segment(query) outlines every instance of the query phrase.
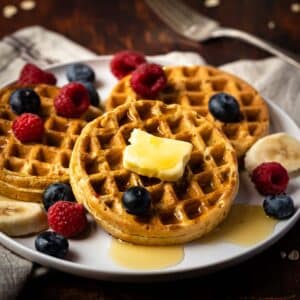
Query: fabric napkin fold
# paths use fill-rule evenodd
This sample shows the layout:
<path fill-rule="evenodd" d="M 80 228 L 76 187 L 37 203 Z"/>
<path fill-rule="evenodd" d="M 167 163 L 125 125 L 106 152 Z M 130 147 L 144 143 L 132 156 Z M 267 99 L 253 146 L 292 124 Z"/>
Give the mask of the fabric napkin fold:
<path fill-rule="evenodd" d="M 261 94 L 265 98 L 275 103 L 284 110 L 285 110 L 290 117 L 300 126 L 300 69 L 298 69 L 285 63 L 277 58 L 269 58 L 267 59 L 258 61 L 250 60 L 242 60 L 227 64 L 222 66 L 221 69 L 232 73 L 240 77 L 255 87 Z"/>
<path fill-rule="evenodd" d="M 94 53 L 73 42 L 59 34 L 47 30 L 39 26 L 35 26 L 20 30 L 9 36 L 4 37 L 0 42 L 0 86 L 18 77 L 19 71 L 26 62 L 31 62 L 43 67 L 62 62 L 67 62 L 96 57 Z M 284 63 L 276 58 L 271 58 L 266 60 L 256 61 L 246 60 L 238 61 L 224 65 L 222 69 L 237 75 L 255 86 L 264 97 L 273 101 L 281 107 L 300 125 L 300 72 L 299 70 Z M 14 254 L 0 245 L 0 299 L 5 300 L 15 299 L 26 280 L 30 276 L 32 269 L 32 263 Z M 162 59 L 178 65 L 205 64 L 204 60 L 197 53 L 185 52 L 172 52 L 164 55 L 155 56 L 156 60 Z"/>

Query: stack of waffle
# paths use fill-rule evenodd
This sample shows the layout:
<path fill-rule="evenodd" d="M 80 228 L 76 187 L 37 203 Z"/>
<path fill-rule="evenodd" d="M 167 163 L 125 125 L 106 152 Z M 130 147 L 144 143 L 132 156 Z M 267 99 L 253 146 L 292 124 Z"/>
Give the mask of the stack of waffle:
<path fill-rule="evenodd" d="M 16 87 L 9 87 L 2 90 L 0 94 L 0 194 L 24 201 L 40 201 L 45 187 L 54 182 L 70 182 L 77 200 L 83 204 L 99 224 L 112 235 L 123 240 L 139 244 L 156 245 L 167 245 L 188 242 L 200 237 L 215 228 L 227 215 L 238 189 L 238 162 L 253 144 L 268 131 L 269 120 L 267 107 L 261 96 L 248 84 L 236 77 L 212 67 L 202 66 L 168 67 L 164 69 L 167 80 L 167 85 L 156 99 L 149 100 L 140 99 L 130 85 L 130 75 L 121 79 L 113 89 L 106 103 L 107 114 L 100 116 L 101 111 L 97 108 L 90 106 L 87 112 L 80 118 L 67 119 L 56 114 L 53 105 L 53 100 L 59 92 L 59 88 L 41 84 L 33 87 L 41 98 L 41 115 L 45 122 L 45 135 L 40 143 L 23 144 L 15 138 L 10 128 L 15 116 L 9 107 L 9 96 Z M 136 127 L 156 136 L 190 142 L 193 147 L 190 159 L 185 168 L 183 177 L 176 182 L 170 182 L 143 176 L 123 167 L 123 153 L 131 133 Z M 214 94 L 224 92 L 235 97 L 239 103 L 242 117 L 240 122 L 224 123 L 214 118 L 210 113 L 208 107 L 209 100 Z M 122 195 L 130 186 L 141 186 L 146 188 L 151 196 L 151 208 L 148 214 L 141 216 L 129 215 L 122 204 Z"/>

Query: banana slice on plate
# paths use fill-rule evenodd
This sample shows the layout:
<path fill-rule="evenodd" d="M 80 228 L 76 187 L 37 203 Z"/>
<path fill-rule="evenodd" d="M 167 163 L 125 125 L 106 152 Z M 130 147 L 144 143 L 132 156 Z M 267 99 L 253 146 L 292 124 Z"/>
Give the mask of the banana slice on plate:
<path fill-rule="evenodd" d="M 47 216 L 44 210 L 40 204 L 36 203 L 16 201 L 0 197 L 0 231 L 10 236 L 22 236 L 31 234 L 39 232 L 48 228 L 47 220 Z"/>
<path fill-rule="evenodd" d="M 300 169 L 300 141 L 291 136 L 283 132 L 269 135 L 258 140 L 250 149 L 246 154 L 245 159 L 245 166 L 248 172 L 250 173 L 260 164 L 264 162 L 277 162 L 284 166 L 289 173 L 296 171 Z"/>

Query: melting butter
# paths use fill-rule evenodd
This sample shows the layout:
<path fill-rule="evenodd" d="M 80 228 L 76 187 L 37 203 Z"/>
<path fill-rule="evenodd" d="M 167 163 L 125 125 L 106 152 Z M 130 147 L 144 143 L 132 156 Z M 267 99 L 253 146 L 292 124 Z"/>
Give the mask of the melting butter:
<path fill-rule="evenodd" d="M 150 177 L 156 177 L 162 180 L 173 181 L 177 181 L 183 174 L 185 166 L 189 160 L 193 145 L 188 142 L 165 138 L 158 137 L 148 133 L 139 129 L 134 129 L 131 134 L 129 141 L 131 144 L 126 147 L 123 153 L 123 164 L 124 168 L 142 175 Z"/>
<path fill-rule="evenodd" d="M 113 238 L 109 254 L 115 263 L 121 266 L 129 269 L 144 270 L 150 270 L 161 269 L 176 265 L 182 261 L 184 257 L 184 250 L 183 246 L 150 246 L 136 245 L 127 243 Z"/>
<path fill-rule="evenodd" d="M 232 206 L 230 213 L 222 224 L 212 232 L 205 237 L 199 240 L 202 243 L 208 243 L 220 241 L 228 242 L 234 244 L 242 246 L 251 246 L 256 244 L 262 241 L 268 237 L 273 232 L 274 228 L 278 221 L 274 219 L 267 216 L 261 206 L 255 205 L 240 204 L 236 204 Z"/>

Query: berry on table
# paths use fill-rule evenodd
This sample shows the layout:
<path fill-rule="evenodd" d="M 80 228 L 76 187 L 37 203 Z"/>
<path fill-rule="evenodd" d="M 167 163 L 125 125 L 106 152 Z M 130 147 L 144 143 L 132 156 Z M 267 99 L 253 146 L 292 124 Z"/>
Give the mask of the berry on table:
<path fill-rule="evenodd" d="M 10 96 L 9 100 L 12 111 L 18 115 L 19 115 L 26 112 L 33 113 L 38 113 L 40 108 L 40 98 L 38 94 L 33 90 L 29 88 L 20 88 L 16 90 L 10 95 Z"/>
<path fill-rule="evenodd" d="M 145 63 L 139 66 L 138 66 L 136 70 L 132 73 L 130 81 L 131 86 L 134 91 L 141 97 L 151 99 L 155 99 L 162 90 L 166 85 L 167 81 L 166 76 L 162 67 L 156 64 L 151 64 Z"/>
<path fill-rule="evenodd" d="M 57 81 L 55 76 L 51 73 L 43 70 L 33 64 L 27 63 L 22 69 L 17 83 L 20 85 L 24 86 L 25 85 L 40 84 L 45 83 L 43 84 L 55 85 Z"/>
<path fill-rule="evenodd" d="M 70 82 L 75 81 L 83 81 L 94 82 L 95 80 L 95 74 L 92 68 L 89 66 L 85 64 L 81 63 L 74 63 L 76 64 L 69 65 L 66 70 L 66 74 L 67 78 Z"/>
<path fill-rule="evenodd" d="M 70 185 L 69 184 L 61 183 L 53 183 L 46 188 L 43 194 L 43 203 L 46 211 L 54 204 L 57 202 L 62 200 L 67 201 L 74 202 L 75 198 Z"/>
<path fill-rule="evenodd" d="M 277 219 L 286 219 L 290 217 L 294 214 L 295 210 L 294 203 L 291 197 L 290 197 L 285 194 L 279 194 L 277 195 L 270 195 L 265 198 L 263 203 L 263 207 L 266 214 Z"/>
<path fill-rule="evenodd" d="M 100 98 L 98 93 L 96 89 L 92 83 L 91 82 L 87 82 L 81 81 L 80 83 L 84 85 L 87 90 L 89 95 L 90 103 L 92 106 L 99 107 L 100 103 Z"/>
<path fill-rule="evenodd" d="M 228 94 L 224 93 L 219 93 L 212 96 L 209 101 L 209 110 L 212 115 L 218 120 L 228 123 L 233 122 L 239 122 L 241 119 L 241 115 L 239 103 L 237 101 L 234 97 Z"/>
<path fill-rule="evenodd" d="M 122 201 L 123 205 L 128 213 L 130 214 L 139 215 L 143 215 L 147 213 L 149 211 L 151 203 L 151 196 L 149 192 L 144 188 L 140 186 L 133 186 L 135 187 L 131 187 L 125 191 L 122 197 Z"/>
<path fill-rule="evenodd" d="M 37 115 L 29 113 L 24 113 L 16 119 L 14 121 L 12 125 L 12 130 L 14 134 L 15 137 L 20 141 L 24 143 L 31 142 L 37 142 L 41 141 L 42 138 L 44 133 L 44 123 L 42 119 Z"/>
<path fill-rule="evenodd" d="M 82 204 L 66 201 L 58 201 L 49 208 L 48 213 L 48 223 L 50 228 L 54 231 L 62 235 L 67 238 L 69 237 L 73 237 L 81 233 L 86 228 L 87 224 L 87 220 L 84 208 Z"/>
<path fill-rule="evenodd" d="M 69 118 L 73 118 L 80 117 L 84 113 L 85 113 L 88 108 L 90 104 L 90 101 L 88 92 L 84 85 L 78 82 L 74 82 L 67 84 L 61 88 L 60 92 L 56 98 L 54 99 L 54 103 L 55 109 L 58 115 Z"/>
<path fill-rule="evenodd" d="M 289 181 L 289 177 L 286 169 L 280 164 L 276 162 L 266 162 L 268 163 L 263 163 L 256 167 L 253 171 L 251 177 L 252 181 L 255 185 L 256 189 L 263 195 L 274 195 L 279 194 L 285 191 L 287 187 Z"/>
<path fill-rule="evenodd" d="M 120 79 L 127 75 L 131 73 L 140 65 L 146 62 L 144 55 L 138 52 L 129 50 L 125 50 L 116 53 L 111 61 L 110 65 L 111 71 L 114 75 L 116 78 Z"/>
<path fill-rule="evenodd" d="M 66 238 L 59 234 L 55 232 L 50 231 L 46 231 L 41 233 L 36 237 L 35 242 L 35 247 L 38 251 L 48 255 L 63 259 L 65 257 L 68 252 L 69 246 L 69 244 Z"/>

